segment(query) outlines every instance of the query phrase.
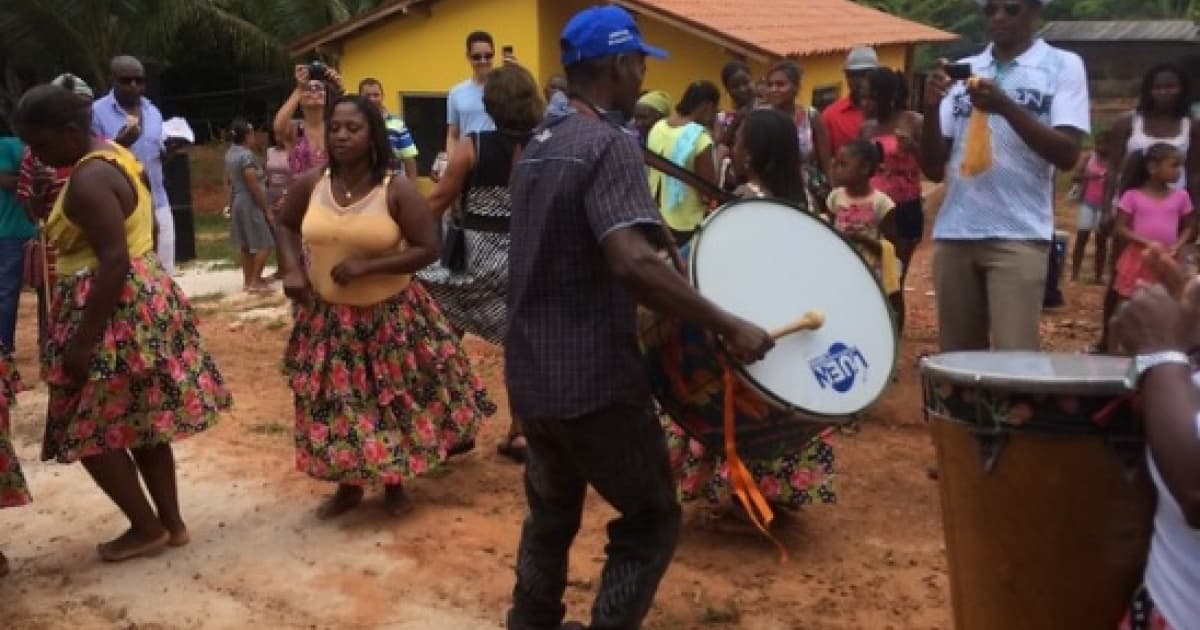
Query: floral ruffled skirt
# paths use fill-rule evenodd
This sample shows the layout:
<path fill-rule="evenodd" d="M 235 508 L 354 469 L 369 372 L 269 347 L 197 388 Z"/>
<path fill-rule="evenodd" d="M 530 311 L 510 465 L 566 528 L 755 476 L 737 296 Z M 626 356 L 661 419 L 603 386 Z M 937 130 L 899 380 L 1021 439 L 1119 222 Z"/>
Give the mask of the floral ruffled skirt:
<path fill-rule="evenodd" d="M 27 504 L 32 500 L 10 439 L 10 408 L 16 403 L 16 394 L 24 388 L 11 357 L 0 355 L 0 508 L 16 507 Z"/>
<path fill-rule="evenodd" d="M 81 322 L 95 278 L 90 271 L 60 278 L 52 297 L 46 355 L 46 366 L 49 400 L 42 459 L 68 463 L 114 450 L 139 448 L 176 441 L 206 430 L 216 422 L 221 411 L 230 407 L 233 399 L 211 356 L 204 349 L 193 311 L 188 300 L 152 254 L 133 260 L 117 305 L 102 334 L 91 361 L 88 381 L 80 388 L 72 386 L 63 368 L 62 357 Z"/>
<path fill-rule="evenodd" d="M 296 306 L 294 327 L 284 361 L 284 371 L 294 395 L 296 420 L 295 425 L 296 467 L 314 478 L 352 485 L 391 484 L 428 472 L 446 460 L 448 450 L 474 438 L 483 419 L 497 411 L 481 380 L 472 371 L 469 359 L 441 309 L 416 279 L 407 288 L 386 302 L 364 308 L 316 301 Z"/>
<path fill-rule="evenodd" d="M 835 473 L 833 448 L 826 434 L 815 438 L 802 450 L 772 460 L 744 460 L 745 464 L 766 500 L 773 505 L 790 509 L 817 503 L 833 503 L 837 501 L 833 486 Z M 665 431 L 672 470 L 677 481 L 679 496 L 682 501 L 704 500 L 715 506 L 726 505 L 731 499 L 732 491 L 724 456 L 710 455 L 701 443 L 688 437 L 684 431 L 666 416 L 661 421 Z"/>

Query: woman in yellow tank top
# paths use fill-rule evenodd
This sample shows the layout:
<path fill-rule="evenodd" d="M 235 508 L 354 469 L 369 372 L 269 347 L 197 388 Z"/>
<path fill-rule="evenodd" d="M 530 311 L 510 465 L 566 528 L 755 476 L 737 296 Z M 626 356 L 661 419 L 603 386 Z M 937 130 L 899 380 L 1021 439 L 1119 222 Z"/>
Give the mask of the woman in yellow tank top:
<path fill-rule="evenodd" d="M 445 316 L 412 274 L 436 260 L 439 250 L 437 228 L 427 202 L 405 178 L 388 178 L 391 151 L 384 122 L 377 108 L 358 96 L 344 96 L 335 103 L 326 126 L 329 169 L 306 172 L 293 183 L 284 199 L 277 232 L 279 254 L 286 270 L 284 289 L 295 302 L 295 325 L 285 354 L 284 369 L 295 398 L 296 467 L 315 478 L 338 483 L 338 491 L 317 510 L 320 518 L 332 518 L 358 505 L 366 486 L 384 485 L 386 509 L 397 516 L 411 508 L 402 482 L 439 466 L 447 457 L 472 448 L 480 421 L 496 411 Z"/>
<path fill-rule="evenodd" d="M 56 86 L 41 86 L 24 95 L 15 114 L 23 138 L 39 158 L 55 167 L 75 166 L 47 221 L 47 232 L 58 248 L 58 279 L 51 302 L 45 363 L 49 396 L 43 459 L 70 463 L 78 460 L 132 522 L 129 531 L 97 549 L 104 560 L 119 561 L 186 544 L 190 539 L 178 507 L 172 442 L 203 431 L 215 423 L 220 410 L 230 407 L 231 397 L 216 366 L 203 347 L 190 305 L 153 254 L 151 201 L 136 160 L 127 150 L 91 136 L 89 103 Z M 139 474 L 150 494 L 149 501 L 139 482 Z"/>

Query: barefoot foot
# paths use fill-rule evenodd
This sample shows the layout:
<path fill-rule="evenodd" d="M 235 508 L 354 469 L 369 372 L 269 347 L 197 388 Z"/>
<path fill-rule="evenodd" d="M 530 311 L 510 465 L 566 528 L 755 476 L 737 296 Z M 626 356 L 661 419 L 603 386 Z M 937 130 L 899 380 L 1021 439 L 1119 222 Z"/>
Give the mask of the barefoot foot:
<path fill-rule="evenodd" d="M 413 510 L 413 506 L 402 485 L 390 485 L 385 488 L 385 495 L 384 500 L 385 508 L 391 516 L 396 517 L 402 516 Z"/>
<path fill-rule="evenodd" d="M 98 554 L 104 562 L 120 562 L 143 556 L 151 556 L 159 553 L 167 546 L 170 535 L 165 529 L 156 535 L 148 536 L 130 529 L 114 540 L 99 544 L 97 548 Z"/>
<path fill-rule="evenodd" d="M 363 496 L 363 490 L 360 486 L 339 485 L 338 489 L 335 494 L 321 504 L 317 511 L 317 518 L 321 520 L 327 520 L 341 515 L 349 511 L 361 503 Z"/>
<path fill-rule="evenodd" d="M 190 543 L 190 535 L 185 524 L 181 523 L 175 523 L 169 524 L 164 521 L 163 526 L 169 532 L 168 546 L 173 547 L 183 547 Z"/>

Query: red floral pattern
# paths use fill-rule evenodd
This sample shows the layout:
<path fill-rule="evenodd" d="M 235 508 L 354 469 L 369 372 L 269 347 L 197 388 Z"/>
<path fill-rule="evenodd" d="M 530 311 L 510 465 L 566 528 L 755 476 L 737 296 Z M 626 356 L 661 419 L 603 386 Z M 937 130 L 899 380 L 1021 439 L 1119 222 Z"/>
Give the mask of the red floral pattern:
<path fill-rule="evenodd" d="M 833 447 L 827 432 L 811 441 L 807 447 L 777 458 L 748 460 L 744 462 L 766 500 L 776 506 L 792 509 L 815 503 L 836 503 L 836 495 L 833 484 L 835 475 Z M 673 473 L 678 485 L 678 493 L 682 502 L 703 499 L 713 505 L 720 505 L 731 501 L 732 491 L 725 457 L 714 454 L 710 455 L 701 443 L 691 438 L 676 423 L 664 417 L 662 422 L 667 438 L 668 450 Z"/>
<path fill-rule="evenodd" d="M 23 389 L 19 375 L 10 356 L 0 355 L 0 508 L 16 507 L 29 503 L 31 498 L 14 449 L 10 440 L 10 408 L 16 403 L 16 394 Z"/>
<path fill-rule="evenodd" d="M 320 302 L 296 306 L 295 323 L 284 362 L 284 371 L 295 398 L 296 468 L 316 478 L 346 484 L 395 484 L 433 469 L 446 460 L 446 450 L 474 437 L 482 420 L 496 411 L 481 380 L 472 371 L 468 357 L 440 309 L 421 284 L 414 280 L 404 291 L 388 301 L 366 308 Z"/>
<path fill-rule="evenodd" d="M 95 277 L 89 272 L 60 278 L 52 298 L 46 357 L 47 382 L 50 390 L 43 458 L 67 463 L 113 450 L 135 448 L 179 440 L 205 430 L 215 423 L 221 410 L 231 407 L 232 397 L 210 355 L 203 348 L 194 313 L 186 297 L 163 269 L 153 254 L 132 261 L 120 298 L 92 358 L 88 382 L 81 388 L 73 387 L 64 371 L 61 358 L 82 320 Z"/>

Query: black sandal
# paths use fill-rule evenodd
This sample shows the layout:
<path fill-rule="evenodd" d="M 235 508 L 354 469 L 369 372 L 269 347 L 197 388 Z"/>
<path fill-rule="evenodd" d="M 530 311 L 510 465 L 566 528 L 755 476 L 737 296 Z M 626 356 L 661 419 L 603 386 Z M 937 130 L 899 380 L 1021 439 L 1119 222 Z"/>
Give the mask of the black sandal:
<path fill-rule="evenodd" d="M 505 441 L 498 445 L 497 450 L 498 454 L 516 463 L 521 464 L 526 463 L 527 455 L 527 446 L 517 446 L 513 443 L 524 437 L 519 434 L 507 437 Z"/>
<path fill-rule="evenodd" d="M 472 452 L 476 446 L 475 438 L 473 438 L 460 442 L 447 450 L 447 458 L 463 455 Z"/>

